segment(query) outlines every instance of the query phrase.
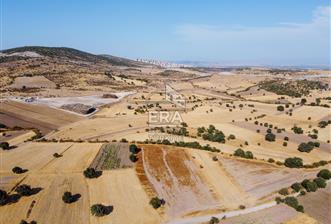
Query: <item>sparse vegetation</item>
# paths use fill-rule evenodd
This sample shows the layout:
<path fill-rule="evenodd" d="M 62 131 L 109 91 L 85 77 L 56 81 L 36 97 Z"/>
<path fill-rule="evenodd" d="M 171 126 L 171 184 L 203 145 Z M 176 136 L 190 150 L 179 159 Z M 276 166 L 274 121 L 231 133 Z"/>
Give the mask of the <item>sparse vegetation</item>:
<path fill-rule="evenodd" d="M 150 203 L 154 209 L 157 209 L 166 203 L 165 202 L 164 200 L 157 197 L 153 197 L 150 201 Z"/>
<path fill-rule="evenodd" d="M 94 216 L 100 217 L 103 216 L 110 214 L 112 212 L 113 208 L 112 206 L 106 206 L 102 204 L 95 204 L 91 206 L 91 214 Z"/>
<path fill-rule="evenodd" d="M 83 173 L 86 178 L 91 178 L 89 179 L 93 178 L 96 178 L 102 175 L 102 171 L 98 171 L 93 168 L 87 168 Z"/>
<path fill-rule="evenodd" d="M 271 141 L 275 141 L 276 137 L 275 134 L 271 133 L 267 133 L 265 136 L 265 140 L 268 141 L 273 142 Z"/>
<path fill-rule="evenodd" d="M 330 171 L 327 169 L 322 169 L 322 171 L 321 169 L 317 175 L 317 177 L 320 177 L 326 180 L 327 180 L 331 179 L 331 171 Z"/>
<path fill-rule="evenodd" d="M 28 170 L 27 169 L 23 169 L 20 167 L 16 167 L 18 166 L 15 167 L 12 169 L 13 173 L 17 174 L 21 174 L 27 172 Z"/>
<path fill-rule="evenodd" d="M 284 164 L 286 167 L 293 168 L 299 168 L 303 167 L 303 161 L 302 159 L 297 157 L 292 157 L 294 158 L 289 158 L 285 159 Z"/>
<path fill-rule="evenodd" d="M 78 200 L 80 196 L 80 194 L 72 195 L 72 193 L 67 191 L 66 193 L 65 191 L 62 197 L 62 199 L 64 202 L 69 204 L 74 202 Z"/>
<path fill-rule="evenodd" d="M 234 153 L 233 155 L 235 156 L 244 158 L 249 159 L 253 159 L 254 157 L 253 153 L 250 151 L 245 151 L 240 148 L 238 148 Z"/>
<path fill-rule="evenodd" d="M 215 142 L 225 143 L 225 136 L 223 132 L 215 128 L 215 126 L 211 125 L 210 125 L 208 129 L 203 128 L 205 127 L 198 128 L 198 136 L 202 136 L 203 139 Z"/>

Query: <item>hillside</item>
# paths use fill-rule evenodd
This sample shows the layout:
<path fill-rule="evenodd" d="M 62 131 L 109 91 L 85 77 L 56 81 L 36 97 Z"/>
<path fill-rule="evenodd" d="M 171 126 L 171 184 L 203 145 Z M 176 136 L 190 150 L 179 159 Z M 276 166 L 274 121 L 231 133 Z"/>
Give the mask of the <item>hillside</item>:
<path fill-rule="evenodd" d="M 117 56 L 103 55 L 96 55 L 86 52 L 71 48 L 63 47 L 54 47 L 32 46 L 25 46 L 21 47 L 3 50 L 1 53 L 6 54 L 4 58 L 6 57 L 10 57 L 10 60 L 19 60 L 25 58 L 19 53 L 29 52 L 33 52 L 41 56 L 53 58 L 60 58 L 70 60 L 82 61 L 96 63 L 108 63 L 112 65 L 123 66 L 138 66 L 144 63 L 139 63 L 129 59 L 116 57 Z M 8 60 L 1 60 L 3 61 L 9 61 Z"/>

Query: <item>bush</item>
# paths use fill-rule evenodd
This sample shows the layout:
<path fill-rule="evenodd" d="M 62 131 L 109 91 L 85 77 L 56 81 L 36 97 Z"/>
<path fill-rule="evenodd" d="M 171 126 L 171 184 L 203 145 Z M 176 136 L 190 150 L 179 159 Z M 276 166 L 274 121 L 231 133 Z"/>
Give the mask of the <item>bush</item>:
<path fill-rule="evenodd" d="M 284 139 L 284 141 L 289 141 L 289 137 L 285 136 Z"/>
<path fill-rule="evenodd" d="M 278 112 L 279 111 L 284 111 L 284 106 L 280 105 L 277 107 Z"/>
<path fill-rule="evenodd" d="M 233 155 L 236 156 L 248 159 L 253 159 L 254 157 L 253 153 L 250 151 L 246 151 L 246 152 L 240 148 L 238 148 L 234 153 Z"/>
<path fill-rule="evenodd" d="M 245 154 L 245 158 L 249 159 L 253 159 L 254 157 L 253 153 L 250 151 L 246 151 Z"/>
<path fill-rule="evenodd" d="M 10 148 L 9 143 L 7 142 L 1 142 L 0 144 L 0 148 L 2 148 L 4 150 L 9 150 Z"/>
<path fill-rule="evenodd" d="M 282 198 L 280 197 L 276 197 L 275 200 L 277 204 L 279 204 L 283 202 L 284 202 Z"/>
<path fill-rule="evenodd" d="M 236 138 L 235 135 L 231 134 L 228 136 L 229 141 L 230 140 L 234 140 Z"/>
<path fill-rule="evenodd" d="M 55 154 L 54 152 L 53 157 L 58 158 L 62 157 L 63 155 L 56 153 Z"/>
<path fill-rule="evenodd" d="M 304 213 L 304 207 L 302 205 L 298 205 L 296 208 L 296 211 Z"/>
<path fill-rule="evenodd" d="M 294 133 L 298 134 L 302 134 L 303 133 L 303 129 L 300 127 L 294 126 L 292 129 Z"/>
<path fill-rule="evenodd" d="M 33 190 L 29 185 L 23 184 L 21 185 L 20 185 L 17 187 L 16 187 L 15 191 L 21 196 L 29 196 L 33 194 Z"/>
<path fill-rule="evenodd" d="M 245 157 L 245 151 L 239 148 L 234 152 L 234 156 L 243 157 Z"/>
<path fill-rule="evenodd" d="M 278 193 L 284 196 L 289 194 L 289 193 L 287 188 L 282 188 L 281 191 L 280 189 Z"/>
<path fill-rule="evenodd" d="M 291 185 L 291 187 L 295 192 L 299 192 L 301 189 L 301 184 L 299 183 L 295 183 Z"/>
<path fill-rule="evenodd" d="M 215 126 L 211 125 L 210 124 L 208 129 L 207 129 L 203 127 L 199 127 L 198 130 L 198 136 L 202 136 L 203 139 L 215 142 L 225 143 L 225 136 L 223 132 L 215 128 Z"/>
<path fill-rule="evenodd" d="M 93 168 L 87 168 L 83 173 L 86 178 L 96 178 L 102 175 L 102 171 L 97 171 Z"/>
<path fill-rule="evenodd" d="M 316 184 L 318 188 L 325 188 L 327 184 L 325 179 L 320 177 L 318 177 L 314 179 L 314 181 Z"/>
<path fill-rule="evenodd" d="M 162 199 L 157 198 L 159 197 L 153 197 L 150 201 L 150 203 L 154 209 L 156 209 L 163 205 L 164 203 L 165 205 L 165 201 Z"/>
<path fill-rule="evenodd" d="M 272 158 L 269 158 L 268 161 L 270 163 L 274 163 L 276 161 Z"/>
<path fill-rule="evenodd" d="M 211 217 L 210 222 L 209 220 L 209 224 L 218 224 L 219 223 L 219 219 L 216 217 Z"/>
<path fill-rule="evenodd" d="M 138 159 L 136 155 L 132 153 L 129 158 L 132 162 L 136 162 Z"/>
<path fill-rule="evenodd" d="M 246 208 L 245 205 L 241 205 L 240 204 L 239 209 L 245 209 Z"/>
<path fill-rule="evenodd" d="M 91 206 L 91 214 L 95 216 L 99 217 L 110 214 L 110 213 L 112 210 L 112 206 L 107 206 L 100 204 L 95 204 Z"/>
<path fill-rule="evenodd" d="M 286 147 L 287 147 L 287 142 L 283 142 L 283 146 Z"/>
<path fill-rule="evenodd" d="M 6 191 L 0 189 L 0 206 L 3 205 L 4 205 L 8 202 L 9 196 Z"/>
<path fill-rule="evenodd" d="M 21 168 L 16 166 L 16 168 L 15 166 L 12 170 L 13 173 L 17 174 L 21 174 L 28 171 L 29 170 L 23 169 Z"/>
<path fill-rule="evenodd" d="M 80 194 L 72 195 L 72 193 L 70 192 L 65 192 L 62 197 L 62 200 L 66 203 L 72 203 L 76 201 L 80 198 Z"/>
<path fill-rule="evenodd" d="M 290 196 L 291 197 L 286 197 L 284 200 L 285 204 L 286 204 L 291 207 L 296 208 L 297 208 L 299 204 L 297 198 Z"/>
<path fill-rule="evenodd" d="M 133 154 L 137 154 L 139 151 L 138 147 L 134 144 L 131 144 L 129 147 L 129 151 Z"/>
<path fill-rule="evenodd" d="M 317 184 L 314 182 L 308 180 L 304 180 L 302 183 L 302 185 L 307 191 L 308 192 L 315 192 L 318 188 Z"/>
<path fill-rule="evenodd" d="M 28 222 L 24 220 L 21 220 L 20 224 L 37 224 L 37 222 L 35 221 Z"/>
<path fill-rule="evenodd" d="M 317 177 L 320 177 L 326 180 L 327 180 L 331 179 L 331 172 L 327 169 L 322 169 L 322 171 L 321 169 L 317 175 Z"/>
<path fill-rule="evenodd" d="M 301 196 L 305 195 L 307 193 L 303 190 L 301 190 L 300 193 Z"/>
<path fill-rule="evenodd" d="M 271 141 L 269 142 L 274 141 L 275 141 L 276 136 L 272 133 L 268 133 L 265 135 L 265 140 L 267 141 Z"/>
<path fill-rule="evenodd" d="M 292 157 L 294 158 L 289 158 L 285 159 L 284 164 L 286 167 L 293 168 L 299 168 L 303 167 L 303 161 L 302 159 L 297 157 Z"/>
<path fill-rule="evenodd" d="M 308 153 L 313 150 L 314 146 L 314 143 L 313 142 L 309 142 L 307 143 L 302 143 L 298 146 L 298 150 L 301 152 L 306 152 Z"/>

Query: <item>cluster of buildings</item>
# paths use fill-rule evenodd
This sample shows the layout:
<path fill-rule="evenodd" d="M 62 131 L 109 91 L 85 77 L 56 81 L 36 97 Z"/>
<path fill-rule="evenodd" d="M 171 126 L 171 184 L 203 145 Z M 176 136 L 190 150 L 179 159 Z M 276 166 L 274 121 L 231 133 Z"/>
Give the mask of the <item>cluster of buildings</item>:
<path fill-rule="evenodd" d="M 190 65 L 180 64 L 174 63 L 163 61 L 151 59 L 136 59 L 136 61 L 146 63 L 151 64 L 162 67 L 163 68 L 178 68 L 193 67 Z"/>

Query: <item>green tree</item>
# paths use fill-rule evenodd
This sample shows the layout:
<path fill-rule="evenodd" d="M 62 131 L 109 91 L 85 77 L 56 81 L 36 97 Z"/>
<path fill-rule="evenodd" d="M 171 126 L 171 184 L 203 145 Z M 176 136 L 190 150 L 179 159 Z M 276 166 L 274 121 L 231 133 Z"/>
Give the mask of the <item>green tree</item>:
<path fill-rule="evenodd" d="M 284 164 L 286 167 L 293 168 L 299 168 L 303 167 L 303 161 L 302 159 L 297 157 L 292 157 L 294 158 L 289 158 L 285 159 Z"/>
<path fill-rule="evenodd" d="M 314 181 L 316 184 L 318 188 L 325 188 L 327 184 L 325 179 L 320 177 L 318 177 L 314 179 Z"/>
<path fill-rule="evenodd" d="M 106 215 L 108 215 L 112 210 L 112 206 L 106 206 L 102 204 L 95 204 L 91 206 L 91 214 L 95 216 L 100 217 Z"/>
<path fill-rule="evenodd" d="M 164 200 L 157 197 L 153 197 L 150 201 L 150 203 L 154 209 L 156 209 L 163 205 L 165 202 Z"/>
<path fill-rule="evenodd" d="M 284 111 L 284 106 L 280 105 L 277 107 L 278 112 L 279 111 Z"/>
<path fill-rule="evenodd" d="M 273 133 L 267 133 L 265 136 L 265 140 L 267 141 L 271 141 L 269 142 L 274 141 L 275 141 L 276 137 Z"/>
<path fill-rule="evenodd" d="M 331 179 L 331 172 L 327 169 L 322 169 L 322 171 L 321 169 L 317 175 L 317 177 L 321 177 L 325 179 L 326 180 L 327 180 Z"/>
<path fill-rule="evenodd" d="M 86 169 L 85 169 L 83 173 L 86 178 L 96 178 L 102 175 L 102 171 L 98 171 L 93 168 L 88 168 Z"/>
<path fill-rule="evenodd" d="M 301 189 L 301 184 L 299 183 L 295 183 L 291 185 L 291 187 L 295 192 L 299 192 Z"/>

